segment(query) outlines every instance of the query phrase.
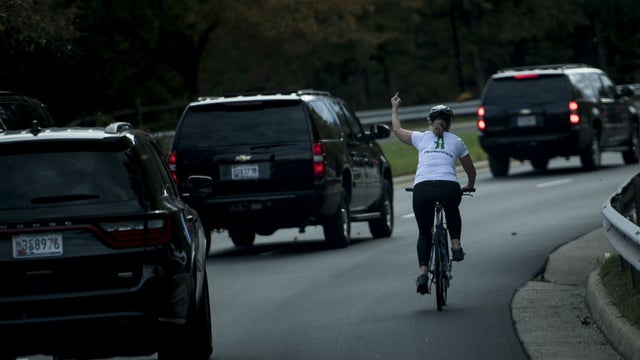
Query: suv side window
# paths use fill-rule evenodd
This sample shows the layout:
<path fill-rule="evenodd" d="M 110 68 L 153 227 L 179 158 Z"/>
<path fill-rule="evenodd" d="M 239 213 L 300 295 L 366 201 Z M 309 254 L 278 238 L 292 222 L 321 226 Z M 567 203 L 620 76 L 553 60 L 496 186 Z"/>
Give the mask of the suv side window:
<path fill-rule="evenodd" d="M 154 192 L 166 196 L 176 196 L 176 194 L 172 179 L 169 176 L 169 171 L 157 147 L 154 143 L 148 142 L 141 140 L 139 142 L 138 151 L 141 162 L 145 170 L 149 173 L 147 177 L 150 183 L 154 188 Z"/>
<path fill-rule="evenodd" d="M 602 87 L 600 95 L 605 98 L 614 98 L 615 96 L 615 87 L 612 82 L 606 75 L 600 74 L 600 79 L 602 82 Z"/>
<path fill-rule="evenodd" d="M 342 138 L 342 129 L 340 123 L 333 112 L 321 101 L 312 101 L 308 103 L 311 116 L 317 127 L 321 138 L 326 140 L 330 139 L 335 140 Z"/>
<path fill-rule="evenodd" d="M 354 112 L 344 104 L 341 104 L 340 107 L 341 107 L 341 111 L 340 112 L 345 114 L 345 116 L 349 125 L 353 130 L 357 138 L 361 138 L 364 134 L 364 132 L 359 121 L 358 122 Z"/>
<path fill-rule="evenodd" d="M 599 82 L 595 74 L 585 73 L 574 73 L 569 75 L 572 80 L 574 86 L 574 90 L 577 94 L 576 98 L 581 98 L 585 100 L 594 102 L 598 99 L 597 95 L 597 91 L 593 84 Z"/>

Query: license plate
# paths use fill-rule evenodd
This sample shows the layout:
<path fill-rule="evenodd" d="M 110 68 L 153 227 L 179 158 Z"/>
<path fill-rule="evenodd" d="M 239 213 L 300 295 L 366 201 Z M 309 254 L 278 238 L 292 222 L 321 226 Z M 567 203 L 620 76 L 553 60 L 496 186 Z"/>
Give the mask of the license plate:
<path fill-rule="evenodd" d="M 259 179 L 259 169 L 258 164 L 243 164 L 241 165 L 232 165 L 231 170 L 231 177 L 233 180 L 254 179 Z"/>
<path fill-rule="evenodd" d="M 63 254 L 63 239 L 61 233 L 44 233 L 42 234 L 29 234 L 15 235 L 12 237 L 13 241 L 13 258 L 45 257 L 52 256 L 58 256 Z"/>
<path fill-rule="evenodd" d="M 536 117 L 533 115 L 529 115 L 525 116 L 518 116 L 517 119 L 517 125 L 520 127 L 536 126 Z"/>

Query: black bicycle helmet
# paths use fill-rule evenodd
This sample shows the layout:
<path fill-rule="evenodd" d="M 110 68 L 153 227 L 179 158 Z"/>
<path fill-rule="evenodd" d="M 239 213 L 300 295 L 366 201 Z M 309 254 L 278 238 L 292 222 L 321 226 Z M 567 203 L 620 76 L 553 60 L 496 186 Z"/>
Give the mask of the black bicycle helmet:
<path fill-rule="evenodd" d="M 453 118 L 453 112 L 448 106 L 442 105 L 437 105 L 433 107 L 432 107 L 428 114 L 428 118 L 430 122 L 432 122 L 438 118 L 439 118 L 450 124 Z"/>

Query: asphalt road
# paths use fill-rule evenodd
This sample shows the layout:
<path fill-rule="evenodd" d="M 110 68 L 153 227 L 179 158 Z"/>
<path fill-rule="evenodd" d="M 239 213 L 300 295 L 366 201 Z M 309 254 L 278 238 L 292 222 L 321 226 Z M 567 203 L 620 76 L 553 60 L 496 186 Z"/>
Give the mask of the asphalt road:
<path fill-rule="evenodd" d="M 411 208 L 411 194 L 402 190 L 409 184 L 395 183 L 395 229 L 392 238 L 372 240 L 366 224 L 354 223 L 352 245 L 346 249 L 326 250 L 323 246 L 321 228 L 311 227 L 302 235 L 294 229 L 279 231 L 268 237 L 257 237 L 256 245 L 249 249 L 235 249 L 225 233 L 214 234 L 214 244 L 207 263 L 210 284 L 214 339 L 214 359 L 324 359 L 528 359 L 514 328 L 510 306 L 515 291 L 543 270 L 548 256 L 554 249 L 601 226 L 600 207 L 623 181 L 637 172 L 637 166 L 624 166 L 618 153 L 605 153 L 603 157 L 604 168 L 595 172 L 582 172 L 577 159 L 552 161 L 548 173 L 536 173 L 526 164 L 513 166 L 509 178 L 495 179 L 485 172 L 479 174 L 474 198 L 464 198 L 461 209 L 464 220 L 463 245 L 467 256 L 464 262 L 455 264 L 448 302 L 443 312 L 437 312 L 434 297 L 417 295 L 414 282 L 418 269 L 415 251 L 416 227 Z"/>
<path fill-rule="evenodd" d="M 292 230 L 282 230 L 269 237 L 258 237 L 255 248 L 249 250 L 235 249 L 223 232 L 214 237 L 214 245 L 208 261 L 212 298 L 215 350 L 214 359 L 527 359 L 526 355 L 513 327 L 510 306 L 515 291 L 542 270 L 549 254 L 557 247 L 601 226 L 600 206 L 625 179 L 637 172 L 637 166 L 624 166 L 619 154 L 604 154 L 604 168 L 596 172 L 581 172 L 577 159 L 552 161 L 549 173 L 535 173 L 528 165 L 515 166 L 507 179 L 495 179 L 486 173 L 480 174 L 477 183 L 478 193 L 472 198 L 465 198 L 461 207 L 464 220 L 463 243 L 468 258 L 455 266 L 448 305 L 443 312 L 436 312 L 434 297 L 415 294 L 414 280 L 417 275 L 415 249 L 416 227 L 412 214 L 410 194 L 403 191 L 403 184 L 396 184 L 395 201 L 396 227 L 392 238 L 373 240 L 364 224 L 354 225 L 355 240 L 348 249 L 324 250 L 321 243 L 322 233 L 319 228 L 310 228 L 304 235 Z"/>

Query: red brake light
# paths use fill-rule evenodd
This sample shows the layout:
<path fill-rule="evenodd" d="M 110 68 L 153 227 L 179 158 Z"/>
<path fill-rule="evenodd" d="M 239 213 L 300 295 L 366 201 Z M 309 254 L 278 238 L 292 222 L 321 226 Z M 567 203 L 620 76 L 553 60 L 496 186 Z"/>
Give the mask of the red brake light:
<path fill-rule="evenodd" d="M 569 109 L 572 111 L 576 111 L 578 110 L 578 106 L 577 102 L 574 101 L 570 101 L 569 104 Z"/>
<path fill-rule="evenodd" d="M 580 121 L 580 117 L 578 113 L 577 114 L 578 107 L 578 103 L 574 101 L 570 101 L 569 104 L 570 113 L 569 120 L 572 125 L 577 125 Z"/>
<path fill-rule="evenodd" d="M 519 80 L 522 79 L 528 79 L 537 78 L 540 76 L 537 74 L 518 74 L 520 75 L 515 75 L 514 78 Z"/>
<path fill-rule="evenodd" d="M 313 167 L 314 177 L 319 178 L 324 177 L 325 173 L 325 169 L 326 163 L 324 147 L 322 143 L 313 143 L 312 148 L 313 146 Z"/>
<path fill-rule="evenodd" d="M 114 247 L 120 248 L 141 247 L 147 245 L 156 245 L 168 242 L 170 238 L 171 231 L 169 218 L 165 213 L 146 219 L 114 221 L 100 223 L 100 227 L 107 232 L 108 236 L 107 240 L 110 245 Z"/>
<path fill-rule="evenodd" d="M 484 106 L 480 106 L 477 110 L 477 118 L 478 116 L 477 123 L 478 128 L 480 131 L 484 131 L 486 128 L 486 124 L 484 120 L 485 113 L 485 109 Z"/>
<path fill-rule="evenodd" d="M 173 180 L 177 182 L 178 178 L 177 177 L 177 156 L 175 151 L 174 151 L 169 154 L 168 159 L 168 163 L 172 176 Z"/>

